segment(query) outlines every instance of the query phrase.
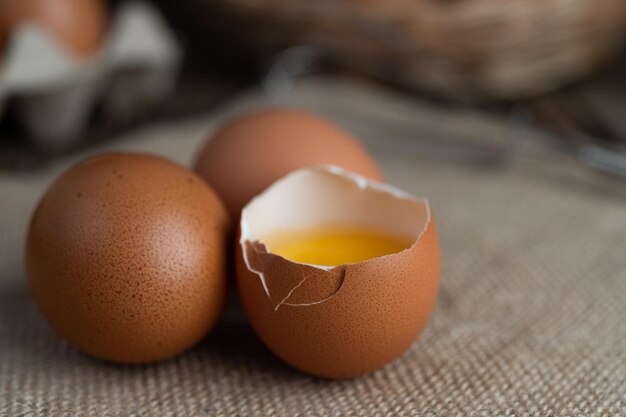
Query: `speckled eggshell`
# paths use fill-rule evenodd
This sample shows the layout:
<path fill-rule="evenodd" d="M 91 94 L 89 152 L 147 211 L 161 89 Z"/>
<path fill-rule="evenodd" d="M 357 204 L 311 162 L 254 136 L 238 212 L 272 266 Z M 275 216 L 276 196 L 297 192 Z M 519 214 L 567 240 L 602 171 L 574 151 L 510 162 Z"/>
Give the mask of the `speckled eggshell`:
<path fill-rule="evenodd" d="M 0 0 L 0 46 L 3 42 L 2 38 L 8 37 L 15 28 L 22 24 L 27 23 L 40 25 L 44 29 L 64 47 L 72 53 L 78 56 L 88 56 L 98 52 L 106 33 L 108 16 L 107 6 L 105 0 Z"/>
<path fill-rule="evenodd" d="M 40 310 L 54 328 L 75 347 L 98 358 L 123 363 L 146 363 L 170 357 L 190 347 L 202 338 L 216 321 L 224 303 L 226 287 L 225 268 L 225 251 L 229 222 L 225 208 L 207 184 L 194 173 L 171 162 L 155 157 L 136 154 L 106 154 L 79 163 L 57 179 L 42 198 L 31 220 L 26 249 L 26 270 L 32 294 Z"/>
<path fill-rule="evenodd" d="M 258 210 L 254 216 L 247 216 L 250 207 L 265 197 L 264 192 L 247 206 L 241 220 L 242 233 L 236 256 L 238 286 L 240 297 L 248 318 L 259 337 L 275 354 L 294 367 L 314 375 L 333 378 L 355 377 L 379 369 L 404 353 L 422 332 L 435 305 L 439 285 L 440 267 L 440 252 L 435 223 L 426 200 L 414 201 L 416 213 L 415 222 L 405 224 L 405 230 L 416 228 L 413 246 L 400 252 L 354 264 L 331 267 L 320 267 L 294 262 L 272 253 L 262 241 L 250 237 L 254 222 L 261 220 L 258 229 L 271 228 L 268 216 L 275 207 L 269 206 L 269 211 Z M 306 188 L 304 182 L 296 184 L 289 190 L 275 194 L 272 198 L 280 204 L 291 205 L 290 210 L 308 198 L 304 194 L 313 193 L 310 204 L 315 201 L 329 206 L 325 209 L 332 217 L 333 206 L 338 212 L 344 210 L 346 215 L 353 213 L 357 224 L 361 224 L 364 219 L 372 218 L 373 227 L 396 223 L 394 227 L 402 231 L 402 221 L 412 222 L 411 203 L 405 195 L 398 199 L 399 209 L 394 211 L 392 198 L 378 205 L 375 200 L 383 198 L 379 190 L 369 190 L 364 178 L 356 178 L 350 187 L 337 188 L 336 194 L 359 199 L 355 204 L 368 204 L 371 211 L 358 218 L 356 205 L 345 210 L 340 200 L 328 201 L 316 190 L 297 195 L 297 190 Z M 315 185 L 309 182 L 310 190 L 325 188 L 329 182 L 321 182 Z M 276 208 L 276 216 L 290 216 Z M 307 214 L 292 218 L 307 221 Z M 358 193 L 369 193 L 368 198 L 359 198 Z M 280 219 L 278 223 L 287 224 L 294 221 Z M 271 189 L 282 186 L 278 182 L 267 192 L 278 191 Z M 293 202 L 289 201 L 288 193 L 293 193 Z M 313 217 L 320 211 L 311 208 Z M 377 212 L 381 221 L 374 221 Z"/>
<path fill-rule="evenodd" d="M 375 162 L 361 145 L 346 132 L 314 114 L 292 109 L 269 108 L 241 116 L 229 122 L 212 136 L 200 152 L 194 169 L 208 181 L 222 198 L 233 219 L 237 219 L 242 209 L 251 199 L 277 180 L 293 170 L 311 165 L 326 164 L 337 165 L 371 179 L 382 180 L 382 175 Z"/>

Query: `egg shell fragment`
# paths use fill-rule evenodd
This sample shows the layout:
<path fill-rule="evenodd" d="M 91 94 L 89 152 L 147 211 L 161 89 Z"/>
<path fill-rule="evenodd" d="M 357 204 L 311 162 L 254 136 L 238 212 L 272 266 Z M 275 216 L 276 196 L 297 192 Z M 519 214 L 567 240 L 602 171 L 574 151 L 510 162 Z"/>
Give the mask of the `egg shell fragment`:
<path fill-rule="evenodd" d="M 333 166 L 318 166 L 295 171 L 277 182 L 251 202 L 242 213 L 240 243 L 237 256 L 237 273 L 240 296 L 250 322 L 261 339 L 275 354 L 296 368 L 315 375 L 334 378 L 353 377 L 379 369 L 404 353 L 423 330 L 435 305 L 440 277 L 440 252 L 436 228 L 427 200 L 418 200 L 396 188 L 375 182 Z M 294 262 L 274 254 L 263 242 L 263 237 L 273 232 L 300 229 L 329 224 L 359 226 L 409 238 L 415 243 L 403 251 L 358 263 L 331 267 L 311 265 Z"/>

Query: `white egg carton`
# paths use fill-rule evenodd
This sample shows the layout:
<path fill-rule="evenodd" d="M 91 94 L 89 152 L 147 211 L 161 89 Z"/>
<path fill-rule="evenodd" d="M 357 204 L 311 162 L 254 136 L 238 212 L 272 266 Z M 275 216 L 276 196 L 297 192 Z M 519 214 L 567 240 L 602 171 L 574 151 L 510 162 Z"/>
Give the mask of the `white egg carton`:
<path fill-rule="evenodd" d="M 99 51 L 93 56 L 81 59 L 77 58 L 44 30 L 35 24 L 23 24 L 12 33 L 5 55 L 0 61 L 0 121 L 6 108 L 9 98 L 13 98 L 17 117 L 30 139 L 37 145 L 44 148 L 61 148 L 76 140 L 89 124 L 96 105 L 100 107 L 103 124 L 120 124 L 131 120 L 146 109 L 163 100 L 173 89 L 182 55 L 182 50 L 158 11 L 150 4 L 140 1 L 121 4 L 116 10 L 110 22 L 105 40 Z"/>

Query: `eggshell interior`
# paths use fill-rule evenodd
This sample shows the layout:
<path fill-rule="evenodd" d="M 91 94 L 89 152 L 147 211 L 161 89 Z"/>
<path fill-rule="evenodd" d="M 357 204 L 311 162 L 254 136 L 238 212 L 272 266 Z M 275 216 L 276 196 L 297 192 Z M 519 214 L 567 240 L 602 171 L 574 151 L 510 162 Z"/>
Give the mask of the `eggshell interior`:
<path fill-rule="evenodd" d="M 241 242 L 261 240 L 270 233 L 308 228 L 322 225 L 363 226 L 371 230 L 385 232 L 416 241 L 425 228 L 430 218 L 429 206 L 426 200 L 417 200 L 403 191 L 389 185 L 372 181 L 335 166 L 324 165 L 295 171 L 273 185 L 260 197 L 253 200 L 242 212 L 241 231 Z"/>
<path fill-rule="evenodd" d="M 345 266 L 325 266 L 299 263 L 271 253 L 271 248 L 262 241 L 268 234 L 330 225 L 360 227 L 391 234 L 416 242 L 426 229 L 430 219 L 430 210 L 427 200 L 416 199 L 402 190 L 386 184 L 373 181 L 337 166 L 329 165 L 320 165 L 294 171 L 275 183 L 245 207 L 242 213 L 240 243 L 246 267 L 259 276 L 265 291 L 276 310 L 283 305 L 298 306 L 310 305 L 323 302 L 336 294 L 342 286 L 345 275 Z"/>

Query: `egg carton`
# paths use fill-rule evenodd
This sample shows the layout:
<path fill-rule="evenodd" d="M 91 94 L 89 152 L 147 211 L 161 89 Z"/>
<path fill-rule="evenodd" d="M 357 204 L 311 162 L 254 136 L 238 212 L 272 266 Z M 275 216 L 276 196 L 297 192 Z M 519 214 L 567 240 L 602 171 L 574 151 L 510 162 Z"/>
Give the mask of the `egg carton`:
<path fill-rule="evenodd" d="M 106 37 L 99 51 L 93 56 L 81 59 L 74 56 L 57 40 L 36 24 L 28 23 L 20 26 L 13 32 L 4 56 L 0 63 L 0 120 L 8 107 L 14 108 L 15 116 L 31 141 L 40 148 L 62 148 L 76 141 L 88 126 L 97 107 L 100 122 L 106 125 L 119 125 L 129 122 L 147 109 L 164 100 L 173 90 L 182 56 L 182 50 L 156 8 L 146 2 L 137 1 L 121 4 L 116 10 L 110 23 Z"/>

